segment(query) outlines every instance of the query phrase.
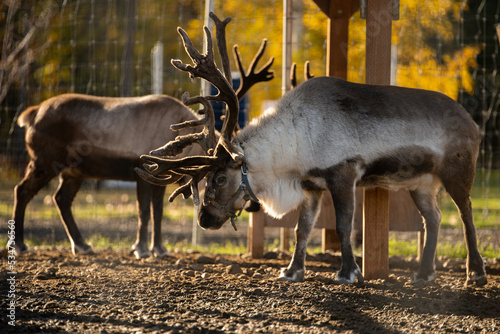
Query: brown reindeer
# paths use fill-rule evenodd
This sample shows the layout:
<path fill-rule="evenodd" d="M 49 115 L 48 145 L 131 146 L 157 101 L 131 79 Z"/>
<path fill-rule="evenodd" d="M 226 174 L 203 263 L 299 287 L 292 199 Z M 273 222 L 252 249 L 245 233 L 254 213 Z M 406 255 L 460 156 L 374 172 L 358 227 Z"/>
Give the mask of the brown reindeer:
<path fill-rule="evenodd" d="M 425 221 L 425 243 L 420 268 L 416 275 L 415 280 L 432 281 L 435 275 L 435 257 L 441 215 L 435 197 L 441 184 L 454 200 L 462 218 L 468 250 L 467 267 L 467 283 L 485 284 L 487 280 L 483 262 L 478 250 L 470 200 L 470 192 L 474 177 L 480 138 L 477 126 L 461 105 L 442 94 L 430 91 L 390 86 L 378 86 L 352 83 L 331 77 L 317 77 L 304 82 L 282 98 L 274 109 L 270 110 L 235 135 L 234 128 L 237 122 L 238 110 L 236 95 L 213 62 L 212 50 L 206 56 L 198 53 L 183 30 L 178 29 L 195 66 L 186 65 L 179 61 L 173 61 L 174 66 L 211 82 L 219 89 L 220 95 L 196 99 L 225 99 L 228 114 L 218 144 L 204 156 L 194 156 L 172 159 L 150 155 L 144 156 L 146 178 L 160 184 L 175 175 L 192 176 L 190 185 L 195 198 L 197 180 L 207 176 L 205 194 L 198 218 L 200 226 L 207 229 L 217 229 L 230 219 L 232 223 L 250 199 L 258 201 L 267 213 L 278 218 L 295 208 L 301 210 L 295 232 L 297 241 L 291 264 L 282 270 L 281 279 L 299 281 L 304 279 L 307 240 L 318 216 L 322 191 L 330 191 L 334 203 L 336 218 L 336 230 L 341 244 L 342 266 L 336 277 L 341 282 L 350 283 L 364 280 L 355 261 L 350 241 L 355 203 L 355 187 L 384 187 L 392 189 L 407 188 Z M 171 150 L 168 143 L 161 151 L 174 156 L 179 152 Z M 207 39 L 211 42 L 210 31 L 205 28 Z"/>
<path fill-rule="evenodd" d="M 190 144 L 196 142 L 192 136 L 206 122 L 176 99 L 163 95 L 153 95 L 141 97 L 121 98 L 99 97 L 75 94 L 63 94 L 44 101 L 40 105 L 28 108 L 18 118 L 18 125 L 26 128 L 25 140 L 30 159 L 25 176 L 14 189 L 15 197 L 13 217 L 16 229 L 15 249 L 20 253 L 28 251 L 24 239 L 24 219 L 26 206 L 38 191 L 56 176 L 59 176 L 59 186 L 53 197 L 72 245 L 73 253 L 93 254 L 93 248 L 86 243 L 77 226 L 71 210 L 71 204 L 84 179 L 107 179 L 133 181 L 137 181 L 137 203 L 139 214 L 139 224 L 136 241 L 132 247 L 137 258 L 148 257 L 151 253 L 157 256 L 165 256 L 167 252 L 161 241 L 161 221 L 163 213 L 163 201 L 166 184 L 176 182 L 182 179 L 181 174 L 160 185 L 154 185 L 141 179 L 134 172 L 134 168 L 140 165 L 139 155 L 176 138 L 190 138 Z M 256 73 L 255 68 L 267 45 L 264 40 L 251 65 L 249 71 L 245 74 L 235 45 L 235 54 L 242 79 L 238 95 L 240 99 L 255 83 L 271 80 L 274 74 L 268 69 L 272 66 L 273 58 Z M 208 149 L 199 141 L 200 146 L 193 146 L 179 156 L 199 155 Z M 153 223 L 151 249 L 148 249 L 148 222 L 152 213 Z M 218 135 L 213 128 L 213 118 L 211 121 L 212 129 L 208 135 L 215 145 Z M 167 130 L 175 123 L 185 123 L 182 127 L 171 127 L 176 132 Z M 200 110 L 198 114 L 203 114 L 205 110 Z"/>

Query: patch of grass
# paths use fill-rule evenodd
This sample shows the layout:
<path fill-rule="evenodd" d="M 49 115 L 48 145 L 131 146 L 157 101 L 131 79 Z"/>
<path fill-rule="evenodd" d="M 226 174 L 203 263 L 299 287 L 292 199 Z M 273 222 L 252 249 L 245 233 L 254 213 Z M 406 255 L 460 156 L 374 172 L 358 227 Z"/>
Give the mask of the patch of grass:
<path fill-rule="evenodd" d="M 407 241 L 401 240 L 396 240 L 396 236 L 391 235 L 389 242 L 389 256 L 399 255 L 400 256 L 418 256 L 418 246 L 416 240 Z M 467 249 L 465 244 L 461 242 L 452 244 L 452 243 L 447 242 L 445 243 L 438 243 L 437 250 L 437 257 L 442 256 L 450 258 L 460 258 L 465 259 L 467 256 Z M 492 246 L 482 246 L 479 243 L 479 251 L 482 256 L 486 258 L 500 258 L 500 249 L 497 249 Z"/>
<path fill-rule="evenodd" d="M 418 246 L 416 240 L 406 241 L 396 239 L 395 235 L 391 235 L 389 241 L 389 256 L 393 256 L 395 255 L 408 257 L 407 256 L 418 256 Z"/>
<path fill-rule="evenodd" d="M 465 259 L 467 256 L 467 250 L 465 245 L 461 243 L 453 244 L 447 242 L 445 243 L 438 243 L 437 248 L 437 257 L 442 256 L 450 258 L 458 258 Z"/>
<path fill-rule="evenodd" d="M 500 170 L 483 171 L 479 169 L 476 174 L 475 180 L 471 192 L 471 199 L 475 225 L 478 228 L 500 229 Z M 446 192 L 441 191 L 440 196 L 440 207 L 442 214 L 442 227 L 462 228 L 462 223 L 458 211 L 451 198 Z"/>
<path fill-rule="evenodd" d="M 106 248 L 117 249 L 130 249 L 132 244 L 135 242 L 135 239 L 131 237 L 121 238 L 115 237 L 117 238 L 111 238 L 104 236 L 100 234 L 94 234 L 89 237 L 87 241 L 91 244 L 94 249 L 102 249 Z"/>

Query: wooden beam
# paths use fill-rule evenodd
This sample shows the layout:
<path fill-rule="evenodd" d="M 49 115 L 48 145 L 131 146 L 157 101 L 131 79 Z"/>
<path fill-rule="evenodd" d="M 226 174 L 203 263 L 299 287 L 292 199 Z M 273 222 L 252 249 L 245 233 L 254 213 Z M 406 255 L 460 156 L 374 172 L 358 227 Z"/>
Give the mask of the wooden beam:
<path fill-rule="evenodd" d="M 329 15 L 327 35 L 327 76 L 334 76 L 346 80 L 347 78 L 347 61 L 348 39 L 348 32 L 350 16 L 350 3 L 347 1 L 342 2 L 336 1 L 338 3 L 335 6 L 331 5 Z"/>
<path fill-rule="evenodd" d="M 390 85 L 391 72 L 391 47 L 392 25 L 392 0 L 369 0 L 368 4 L 366 24 L 366 58 L 365 62 L 366 70 L 366 84 Z"/>
<path fill-rule="evenodd" d="M 251 212 L 250 217 L 248 231 L 248 238 L 247 243 L 248 251 L 251 255 L 252 258 L 263 258 L 264 242 L 265 214 L 262 209 L 257 212 Z"/>
<path fill-rule="evenodd" d="M 350 17 L 359 9 L 359 2 L 355 0 L 314 0 L 318 7 L 328 16 L 327 45 L 327 54 L 326 75 L 340 78 L 345 80 L 347 79 L 348 61 L 347 55 L 348 47 L 348 30 Z M 322 234 L 322 248 L 324 253 L 327 250 L 340 250 L 340 245 L 335 229 L 323 229 Z"/>
<path fill-rule="evenodd" d="M 343 79 L 347 79 L 347 63 L 348 35 L 349 21 L 351 17 L 359 8 L 359 1 L 337 0 L 327 0 L 321 1 L 315 0 L 316 3 L 329 19 L 328 21 L 327 38 L 327 64 L 326 75 L 337 77 Z"/>
<path fill-rule="evenodd" d="M 354 13 L 358 11 L 360 7 L 360 3 L 359 0 L 313 0 L 320 9 L 326 16 L 330 18 L 330 8 L 333 7 L 337 7 L 340 5 L 338 4 L 348 3 L 350 7 L 350 16 L 354 15 Z"/>
<path fill-rule="evenodd" d="M 348 41 L 348 33 L 350 14 L 350 1 L 330 1 L 329 11 L 327 15 L 329 17 L 327 35 L 327 54 L 326 75 L 340 78 L 346 80 L 348 65 L 347 59 Z M 331 250 L 336 251 L 340 250 L 340 243 L 337 235 L 335 229 L 322 229 L 322 251 Z"/>
<path fill-rule="evenodd" d="M 389 256 L 388 252 L 389 226 L 389 190 L 376 188 L 365 190 L 364 199 L 363 224 L 363 275 L 365 279 L 387 278 L 389 273 Z M 392 0 L 371 0 L 367 2 L 366 27 L 366 83 L 371 84 L 390 85 L 391 61 L 392 9 Z"/>

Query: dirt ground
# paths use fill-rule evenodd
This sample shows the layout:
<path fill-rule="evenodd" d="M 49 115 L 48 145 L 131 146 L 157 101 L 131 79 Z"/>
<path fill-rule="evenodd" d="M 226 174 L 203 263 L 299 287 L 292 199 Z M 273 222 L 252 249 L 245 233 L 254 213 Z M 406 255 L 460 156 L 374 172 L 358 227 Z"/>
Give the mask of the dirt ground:
<path fill-rule="evenodd" d="M 489 283 L 483 287 L 464 287 L 465 272 L 463 260 L 441 259 L 435 284 L 426 286 L 415 286 L 408 284 L 413 271 L 417 268 L 416 259 L 390 258 L 390 277 L 386 280 L 367 281 L 363 284 L 339 285 L 331 277 L 339 269 L 340 257 L 336 254 L 316 254 L 308 258 L 306 280 L 301 283 L 276 281 L 280 268 L 289 264 L 288 254 L 268 252 L 265 259 L 254 260 L 243 256 L 220 256 L 192 253 L 171 253 L 171 257 L 162 259 L 152 258 L 137 260 L 126 250 L 98 249 L 95 256 L 73 256 L 68 247 L 36 247 L 16 259 L 18 273 L 15 278 L 15 327 L 8 325 L 8 273 L 6 251 L 2 252 L 0 323 L 1 333 L 275 333 L 279 332 L 296 333 L 427 333 L 431 332 L 492 333 L 500 331 L 500 261 L 489 259 L 487 268 Z"/>

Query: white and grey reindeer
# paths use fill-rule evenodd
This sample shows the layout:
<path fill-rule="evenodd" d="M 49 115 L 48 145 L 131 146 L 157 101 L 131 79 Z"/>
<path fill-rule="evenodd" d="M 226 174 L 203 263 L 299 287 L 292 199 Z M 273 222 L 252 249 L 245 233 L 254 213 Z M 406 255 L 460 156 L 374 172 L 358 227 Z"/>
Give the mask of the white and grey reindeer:
<path fill-rule="evenodd" d="M 137 258 L 141 258 L 153 255 L 161 257 L 168 253 L 162 243 L 161 226 L 165 185 L 153 185 L 139 178 L 133 169 L 141 164 L 139 155 L 174 139 L 177 135 L 190 140 L 197 137 L 196 133 L 207 119 L 198 117 L 193 111 L 174 98 L 164 95 L 155 95 L 125 98 L 99 97 L 79 94 L 64 94 L 48 99 L 37 106 L 29 107 L 18 117 L 18 125 L 26 128 L 25 141 L 30 160 L 24 177 L 14 189 L 15 197 L 13 214 L 16 230 L 15 248 L 18 253 L 26 252 L 28 248 L 24 241 L 24 223 L 26 206 L 39 190 L 55 177 L 59 175 L 59 186 L 54 195 L 54 200 L 71 243 L 73 253 L 94 254 L 92 246 L 86 243 L 75 222 L 71 209 L 71 205 L 84 179 L 107 179 L 137 181 L 137 204 L 139 215 L 137 238 L 132 248 Z M 273 73 L 269 69 L 273 62 L 272 58 L 259 71 L 255 72 L 255 67 L 266 47 L 265 39 L 252 62 L 249 71 L 245 74 L 236 49 L 235 50 L 241 75 L 241 82 L 236 99 L 242 98 L 254 84 L 273 79 Z M 204 154 L 202 148 L 194 146 L 180 156 Z M 151 216 L 153 220 L 151 248 L 148 248 L 148 222 Z M 210 141 L 206 144 L 215 145 L 218 134 L 212 130 L 209 135 Z M 188 121 L 189 128 L 172 126 L 172 131 L 168 130 L 171 125 Z M 183 182 L 181 174 L 170 182 Z"/>
<path fill-rule="evenodd" d="M 250 198 L 258 201 L 267 213 L 278 218 L 295 208 L 301 209 L 295 232 L 297 242 L 290 265 L 281 272 L 281 279 L 300 281 L 304 280 L 306 248 L 308 238 L 318 216 L 323 191 L 328 190 L 332 194 L 336 217 L 336 231 L 341 242 L 342 265 L 336 277 L 345 284 L 364 280 L 354 258 L 350 240 L 353 218 L 356 187 L 383 187 L 393 189 L 405 188 L 409 190 L 414 201 L 425 221 L 425 244 L 422 259 L 415 280 L 432 281 L 435 277 L 435 256 L 441 216 L 436 199 L 438 189 L 442 184 L 460 210 L 468 251 L 466 284 L 484 285 L 487 281 L 484 265 L 478 249 L 470 199 L 470 192 L 474 177 L 480 138 L 478 128 L 466 111 L 456 102 L 442 94 L 425 90 L 351 83 L 332 77 L 319 77 L 308 80 L 283 97 L 277 105 L 233 136 L 238 113 L 238 108 L 236 95 L 214 63 L 210 30 L 205 28 L 208 44 L 208 54 L 200 54 L 193 46 L 186 33 L 179 28 L 185 47 L 195 66 L 186 65 L 176 59 L 172 61 L 174 66 L 213 83 L 220 90 L 217 96 L 197 97 L 196 101 L 211 100 L 224 100 L 227 105 L 227 114 L 221 136 L 216 146 L 204 156 L 191 156 L 178 159 L 164 157 L 177 155 L 178 150 L 172 150 L 173 142 L 143 157 L 145 171 L 137 170 L 146 180 L 161 184 L 178 175 L 190 175 L 193 180 L 181 189 L 191 188 L 195 202 L 198 196 L 197 183 L 202 177 L 207 176 L 205 193 L 198 217 L 200 226 L 206 229 L 219 229 L 226 221 L 234 219 Z"/>

